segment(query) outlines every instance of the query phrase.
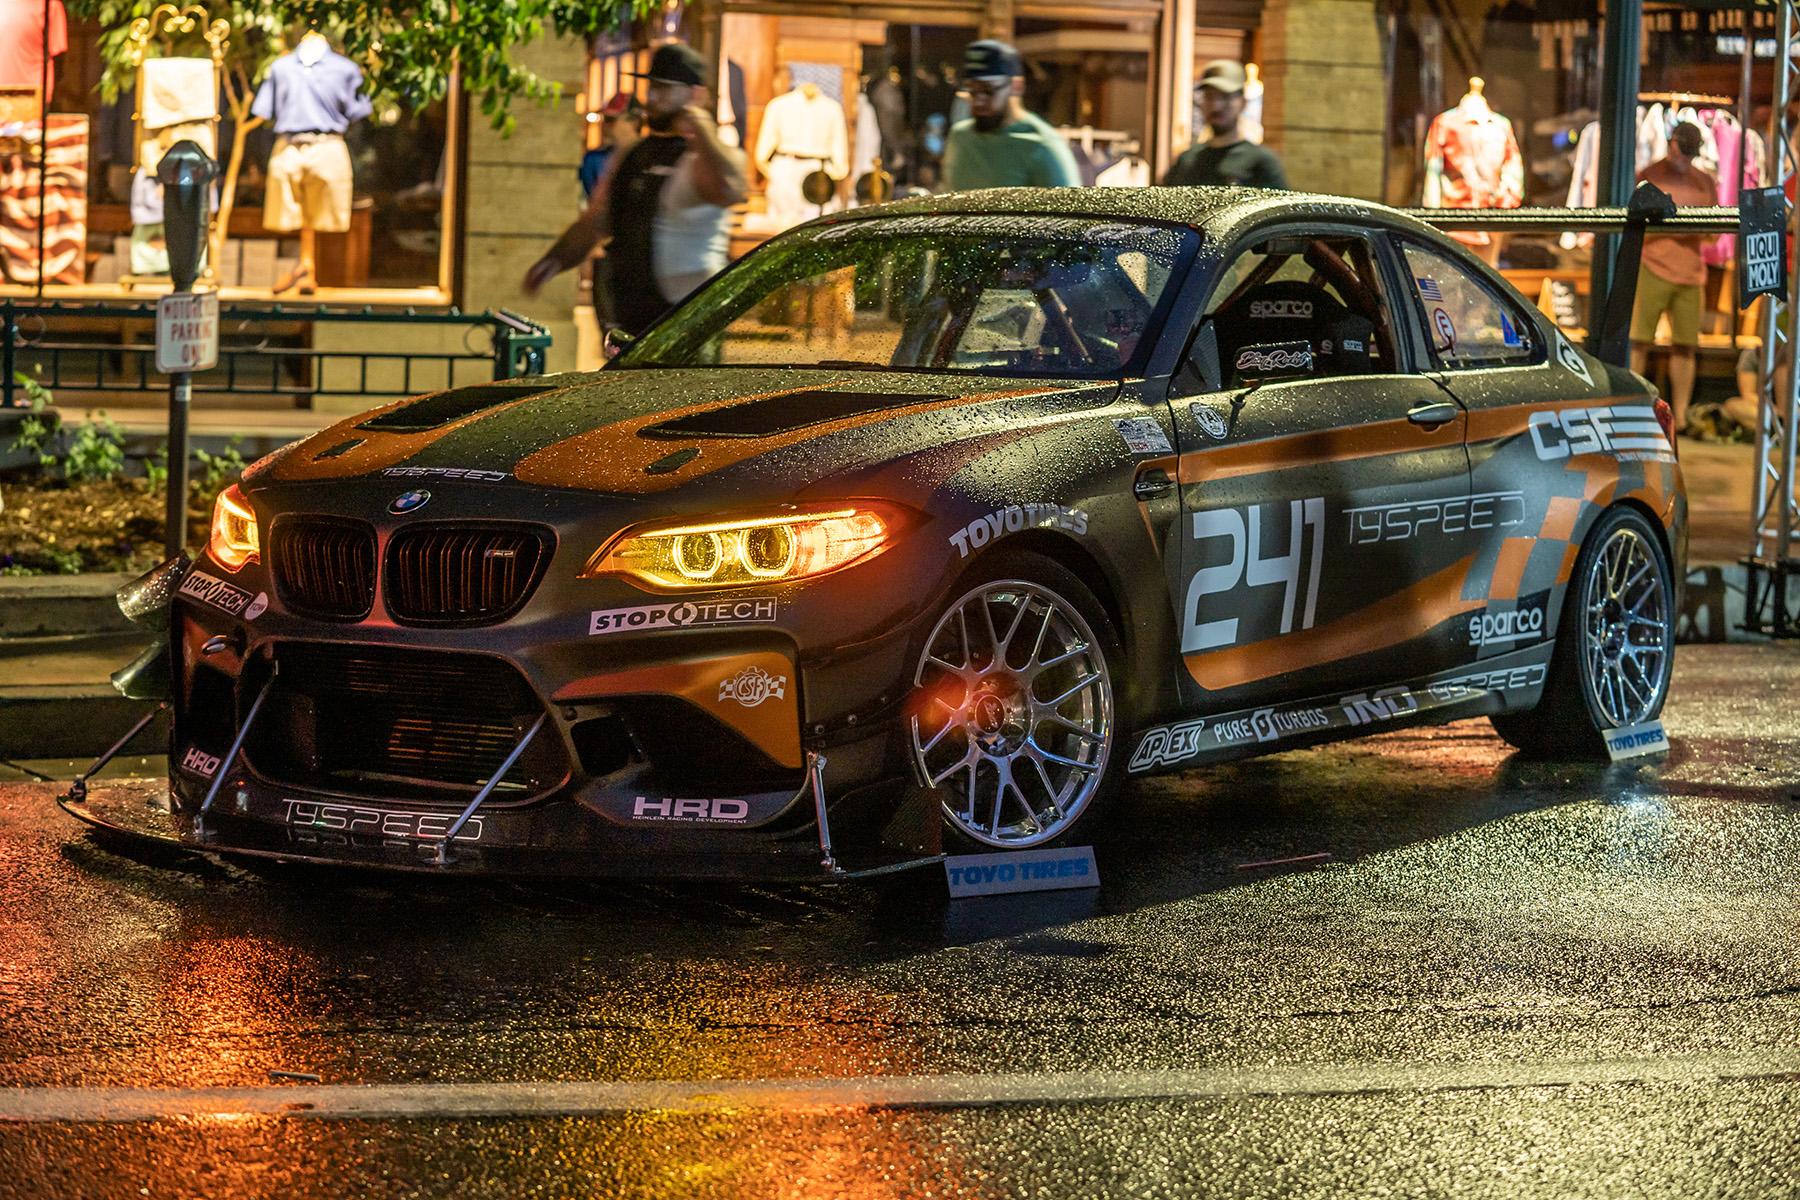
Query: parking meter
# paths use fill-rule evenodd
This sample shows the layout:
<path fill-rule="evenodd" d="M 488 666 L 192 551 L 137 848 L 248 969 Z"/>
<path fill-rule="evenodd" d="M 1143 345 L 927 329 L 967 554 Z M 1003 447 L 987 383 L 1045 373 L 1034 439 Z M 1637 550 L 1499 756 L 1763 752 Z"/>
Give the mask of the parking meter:
<path fill-rule="evenodd" d="M 193 140 L 182 140 L 166 151 L 155 172 L 164 189 L 165 234 L 172 280 L 177 291 L 190 291 L 199 274 L 205 250 L 211 185 L 217 174 L 217 165 Z"/>

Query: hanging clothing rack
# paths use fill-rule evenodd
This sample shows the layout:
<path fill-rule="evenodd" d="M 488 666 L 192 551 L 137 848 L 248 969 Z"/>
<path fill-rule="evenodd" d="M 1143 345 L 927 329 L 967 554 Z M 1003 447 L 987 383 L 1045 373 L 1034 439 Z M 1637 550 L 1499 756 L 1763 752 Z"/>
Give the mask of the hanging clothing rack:
<path fill-rule="evenodd" d="M 1735 107 L 1736 101 L 1730 98 L 1711 94 L 1680 92 L 1640 92 L 1637 98 L 1640 103 L 1657 103 L 1674 104 L 1683 106 L 1706 105 L 1716 107 Z"/>

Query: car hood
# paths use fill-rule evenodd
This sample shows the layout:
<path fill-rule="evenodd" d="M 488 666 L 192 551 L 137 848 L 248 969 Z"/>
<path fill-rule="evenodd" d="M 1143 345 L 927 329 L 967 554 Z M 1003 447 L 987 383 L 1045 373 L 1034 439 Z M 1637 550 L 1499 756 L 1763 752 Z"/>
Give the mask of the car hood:
<path fill-rule="evenodd" d="M 984 376 L 812 369 L 714 367 L 600 371 L 476 385 L 420 396 L 347 419 L 260 462 L 245 477 L 246 487 L 352 479 L 502 482 L 630 496 L 656 494 L 704 480 L 739 486 L 760 473 L 794 493 L 827 475 L 898 459 L 956 442 L 1011 436 L 1064 410 L 1100 404 L 1119 387 L 1116 381 L 1071 382 Z"/>

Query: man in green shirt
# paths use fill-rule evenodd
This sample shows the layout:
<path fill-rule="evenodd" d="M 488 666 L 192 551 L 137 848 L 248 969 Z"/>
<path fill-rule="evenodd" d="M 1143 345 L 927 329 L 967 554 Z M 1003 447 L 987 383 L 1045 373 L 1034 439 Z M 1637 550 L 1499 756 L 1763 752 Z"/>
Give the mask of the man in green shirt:
<path fill-rule="evenodd" d="M 971 117 L 955 124 L 948 135 L 943 160 L 946 191 L 1015 186 L 1080 186 L 1080 176 L 1070 149 L 1052 126 L 1022 106 L 1023 68 L 1019 53 L 1007 43 L 985 39 L 970 44 L 965 51 L 962 69 L 963 89 L 968 97 Z"/>
<path fill-rule="evenodd" d="M 1208 140 L 1190 147 L 1179 156 L 1161 182 L 1166 186 L 1244 186 L 1285 190 L 1288 186 L 1282 166 L 1274 153 L 1246 139 L 1239 126 L 1245 105 L 1246 74 L 1241 64 L 1230 60 L 1215 60 L 1204 67 L 1198 86 L 1202 112 L 1211 133 Z"/>

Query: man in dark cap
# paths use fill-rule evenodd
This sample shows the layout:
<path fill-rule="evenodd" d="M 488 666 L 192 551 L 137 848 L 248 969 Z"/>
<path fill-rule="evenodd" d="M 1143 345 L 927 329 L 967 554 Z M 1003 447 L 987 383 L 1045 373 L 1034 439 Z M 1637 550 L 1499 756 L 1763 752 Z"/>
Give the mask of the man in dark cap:
<path fill-rule="evenodd" d="M 1271 151 L 1246 139 L 1240 127 L 1245 105 L 1246 72 L 1241 64 L 1231 60 L 1216 60 L 1205 65 L 1197 86 L 1201 110 L 1209 129 L 1209 138 L 1182 152 L 1161 182 L 1168 186 L 1243 186 L 1284 189 L 1288 186 L 1281 164 Z"/>
<path fill-rule="evenodd" d="M 1017 50 L 1002 41 L 980 40 L 966 47 L 961 69 L 962 89 L 968 97 L 971 117 L 953 125 L 946 142 L 943 161 L 947 189 L 953 191 L 1012 186 L 1079 186 L 1081 181 L 1072 153 L 1054 128 L 1022 105 L 1023 65 Z"/>
<path fill-rule="evenodd" d="M 612 300 L 618 328 L 636 336 L 727 263 L 729 208 L 746 198 L 745 160 L 742 152 L 721 142 L 712 116 L 696 103 L 704 82 L 704 59 L 683 43 L 659 46 L 652 58 L 644 107 L 647 132 L 630 150 L 611 159 L 584 212 L 525 276 L 524 287 L 531 294 L 558 273 L 576 266 L 605 238 L 613 279 L 620 282 Z"/>

